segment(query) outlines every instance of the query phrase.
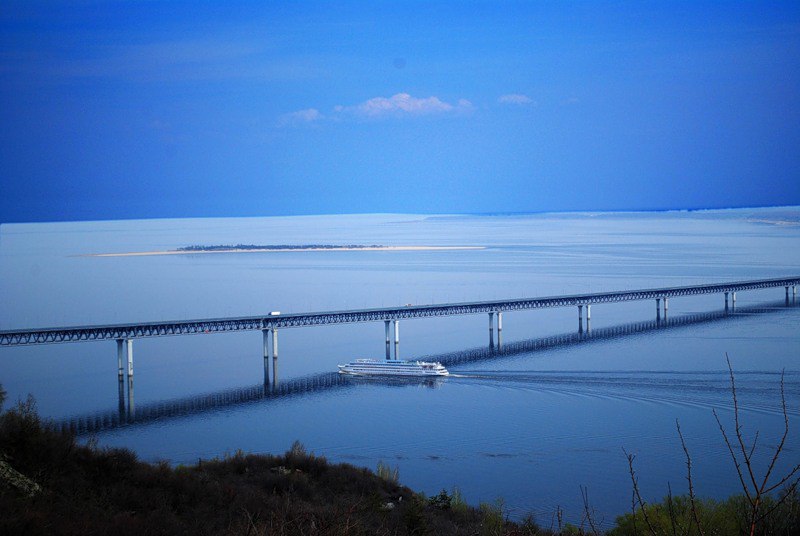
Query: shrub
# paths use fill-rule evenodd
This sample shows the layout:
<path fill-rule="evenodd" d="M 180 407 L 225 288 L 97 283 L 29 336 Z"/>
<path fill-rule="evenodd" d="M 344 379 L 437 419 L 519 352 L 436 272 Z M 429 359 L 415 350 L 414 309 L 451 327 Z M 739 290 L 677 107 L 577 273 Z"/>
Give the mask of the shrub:
<path fill-rule="evenodd" d="M 384 480 L 389 483 L 396 485 L 399 483 L 399 468 L 396 466 L 392 468 L 386 464 L 381 461 L 379 461 L 377 465 L 377 475 Z"/>

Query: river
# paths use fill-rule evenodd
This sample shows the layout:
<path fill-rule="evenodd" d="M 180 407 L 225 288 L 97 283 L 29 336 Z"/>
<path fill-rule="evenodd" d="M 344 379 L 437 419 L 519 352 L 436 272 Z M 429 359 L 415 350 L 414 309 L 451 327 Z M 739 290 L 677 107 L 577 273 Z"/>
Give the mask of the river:
<path fill-rule="evenodd" d="M 631 482 L 624 450 L 634 454 L 641 491 L 648 501 L 687 491 L 685 458 L 675 426 L 679 422 L 692 458 L 695 488 L 703 496 L 724 498 L 741 488 L 712 411 L 716 410 L 730 433 L 734 426 L 726 352 L 735 371 L 745 435 L 760 433 L 757 459 L 762 469 L 784 430 L 779 388 L 783 370 L 790 431 L 778 471 L 800 459 L 800 307 L 784 305 L 784 288 L 738 293 L 736 310 L 725 316 L 722 295 L 670 299 L 668 322 L 654 326 L 655 304 L 649 301 L 592 306 L 592 332 L 577 338 L 577 310 L 570 308 L 504 313 L 501 347 L 490 348 L 486 315 L 400 321 L 400 358 L 427 357 L 445 362 L 453 376 L 433 383 L 354 380 L 331 375 L 339 362 L 384 355 L 383 323 L 280 330 L 278 371 L 265 390 L 260 332 L 170 337 L 134 341 L 135 382 L 132 407 L 120 408 L 115 343 L 101 342 L 0 349 L 0 380 L 11 401 L 33 394 L 41 414 L 58 422 L 106 420 L 93 434 L 100 446 L 129 446 L 143 459 L 187 463 L 241 450 L 257 453 L 283 453 L 296 439 L 321 456 L 374 469 L 380 461 L 399 468 L 400 482 L 430 495 L 457 487 L 470 503 L 501 501 L 507 514 L 517 518 L 531 512 L 546 527 L 560 506 L 568 519 L 579 523 L 583 508 L 581 488 L 588 490 L 589 503 L 606 526 L 630 508 Z M 64 326 L 236 316 L 556 295 L 800 275 L 800 207 L 652 213 L 595 213 L 475 216 L 365 215 L 12 224 L 0 226 L 0 329 Z M 477 246 L 483 249 L 356 251 L 289 251 L 153 256 L 96 257 L 92 254 L 171 250 L 192 245 L 307 244 L 410 246 Z"/>

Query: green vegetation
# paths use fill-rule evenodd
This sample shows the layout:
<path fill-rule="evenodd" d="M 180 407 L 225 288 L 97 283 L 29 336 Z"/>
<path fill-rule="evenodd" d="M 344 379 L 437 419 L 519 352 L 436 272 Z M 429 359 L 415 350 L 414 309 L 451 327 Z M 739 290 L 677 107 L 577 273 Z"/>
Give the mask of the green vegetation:
<path fill-rule="evenodd" d="M 637 534 L 656 534 L 665 535 L 680 534 L 689 536 L 710 535 L 740 535 L 747 526 L 749 503 L 744 495 L 737 495 L 720 502 L 708 499 L 695 499 L 695 508 L 699 524 L 695 522 L 690 496 L 686 495 L 674 497 L 667 497 L 660 503 L 647 505 L 638 509 L 635 514 L 631 513 L 618 517 L 616 521 L 617 526 L 607 534 L 611 536 L 629 536 Z M 780 496 L 778 500 L 767 497 L 764 504 L 765 508 L 773 511 L 757 527 L 756 534 L 775 535 L 792 535 L 800 532 L 800 498 L 793 490 L 788 497 Z"/>

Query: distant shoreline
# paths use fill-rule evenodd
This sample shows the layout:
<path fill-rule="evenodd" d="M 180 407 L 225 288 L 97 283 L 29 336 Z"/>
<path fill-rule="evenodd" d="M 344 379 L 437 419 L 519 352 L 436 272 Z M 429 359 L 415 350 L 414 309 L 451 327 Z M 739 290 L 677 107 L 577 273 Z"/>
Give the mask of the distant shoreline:
<path fill-rule="evenodd" d="M 240 253 L 303 252 L 324 251 L 328 252 L 339 251 L 444 251 L 467 250 L 478 250 L 485 249 L 485 246 L 344 246 L 340 247 L 334 246 L 312 247 L 274 247 L 252 248 L 208 249 L 188 249 L 153 251 L 112 253 L 97 253 L 80 255 L 86 257 L 124 257 L 147 256 L 180 255 Z"/>

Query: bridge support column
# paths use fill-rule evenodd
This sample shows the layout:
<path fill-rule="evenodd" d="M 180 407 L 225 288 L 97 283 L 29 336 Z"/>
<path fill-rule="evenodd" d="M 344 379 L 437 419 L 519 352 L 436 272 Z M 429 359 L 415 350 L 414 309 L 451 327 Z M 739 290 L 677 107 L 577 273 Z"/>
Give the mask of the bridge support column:
<path fill-rule="evenodd" d="M 400 359 L 399 354 L 399 320 L 393 320 L 394 330 L 394 357 L 397 361 Z"/>
<path fill-rule="evenodd" d="M 797 300 L 796 299 L 797 294 L 797 290 L 795 285 L 792 286 L 792 291 L 793 301 Z"/>
<path fill-rule="evenodd" d="M 262 329 L 261 332 L 263 338 L 264 344 L 264 386 L 269 385 L 269 329 Z"/>
<path fill-rule="evenodd" d="M 589 332 L 591 328 L 591 304 L 586 304 L 586 331 Z"/>
<path fill-rule="evenodd" d="M 123 359 L 124 353 L 124 339 L 116 339 L 117 347 L 118 369 L 118 375 L 121 382 L 124 375 Z"/>
<path fill-rule="evenodd" d="M 502 312 L 498 310 L 497 315 L 497 325 L 498 337 L 502 329 Z"/>
<path fill-rule="evenodd" d="M 789 304 L 789 286 L 786 286 L 785 289 L 785 305 L 788 306 Z"/>
<path fill-rule="evenodd" d="M 583 333 L 583 305 L 578 305 L 578 311 L 579 329 L 579 333 Z"/>
<path fill-rule="evenodd" d="M 661 300 L 660 298 L 656 298 L 656 318 L 657 322 L 660 322 L 661 318 L 661 306 L 660 304 Z"/>
<path fill-rule="evenodd" d="M 385 359 L 388 360 L 391 358 L 390 347 L 391 338 L 390 337 L 390 326 L 391 320 L 385 320 Z"/>
<path fill-rule="evenodd" d="M 665 296 L 663 299 L 663 306 L 664 320 L 667 320 L 668 308 L 668 297 Z"/>
<path fill-rule="evenodd" d="M 489 344 L 490 348 L 494 348 L 494 315 L 493 311 L 488 313 L 489 327 Z"/>
<path fill-rule="evenodd" d="M 127 372 L 129 379 L 133 376 L 133 339 L 126 339 L 127 353 Z"/>
<path fill-rule="evenodd" d="M 735 310 L 736 304 L 736 292 L 732 292 L 731 295 L 731 309 L 734 310 Z"/>
<path fill-rule="evenodd" d="M 728 300 L 729 293 L 727 292 L 724 293 L 725 299 L 725 312 L 727 313 L 729 309 L 729 305 Z"/>
<path fill-rule="evenodd" d="M 278 331 L 276 328 L 272 328 L 272 356 L 274 362 L 278 359 Z"/>

